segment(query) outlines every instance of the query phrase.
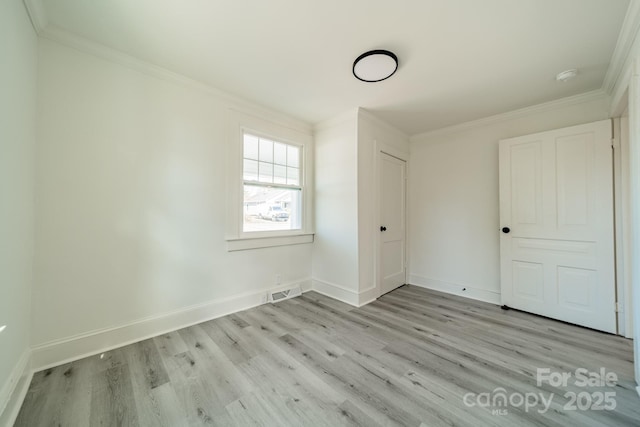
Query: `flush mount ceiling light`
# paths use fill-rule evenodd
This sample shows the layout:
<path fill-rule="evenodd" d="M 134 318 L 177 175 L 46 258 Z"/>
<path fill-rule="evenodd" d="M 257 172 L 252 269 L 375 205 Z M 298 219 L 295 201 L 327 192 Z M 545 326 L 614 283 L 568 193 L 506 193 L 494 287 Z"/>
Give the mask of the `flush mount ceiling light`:
<path fill-rule="evenodd" d="M 575 69 L 570 69 L 561 72 L 556 75 L 556 80 L 560 82 L 566 82 L 572 79 L 577 76 L 579 70 Z"/>
<path fill-rule="evenodd" d="M 392 76 L 396 71 L 398 67 L 398 57 L 393 53 L 386 50 L 371 50 L 360 55 L 353 63 L 353 73 L 356 78 L 365 82 L 378 82 L 386 79 Z"/>

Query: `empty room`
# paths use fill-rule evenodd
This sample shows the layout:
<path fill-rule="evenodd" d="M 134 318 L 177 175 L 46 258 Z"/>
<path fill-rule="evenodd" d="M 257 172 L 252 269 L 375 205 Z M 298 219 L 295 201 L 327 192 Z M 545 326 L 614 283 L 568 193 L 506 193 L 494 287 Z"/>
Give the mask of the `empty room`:
<path fill-rule="evenodd" d="M 0 427 L 79 426 L 640 426 L 640 0 L 110 0 L 0 0 Z"/>

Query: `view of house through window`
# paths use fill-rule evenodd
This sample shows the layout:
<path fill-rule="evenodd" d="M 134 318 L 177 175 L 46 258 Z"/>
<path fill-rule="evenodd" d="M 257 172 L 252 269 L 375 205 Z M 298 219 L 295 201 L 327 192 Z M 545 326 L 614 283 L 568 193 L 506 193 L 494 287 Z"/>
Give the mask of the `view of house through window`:
<path fill-rule="evenodd" d="M 243 232 L 287 230 L 298 230 L 302 228 L 302 192 L 301 147 L 283 143 L 245 133 L 243 144 L 243 174 L 244 188 L 243 211 Z"/>

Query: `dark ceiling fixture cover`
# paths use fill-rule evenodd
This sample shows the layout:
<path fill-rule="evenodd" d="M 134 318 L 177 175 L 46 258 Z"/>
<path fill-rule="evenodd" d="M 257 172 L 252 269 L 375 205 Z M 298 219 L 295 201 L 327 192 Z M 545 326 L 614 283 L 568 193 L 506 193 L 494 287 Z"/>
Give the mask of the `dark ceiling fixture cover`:
<path fill-rule="evenodd" d="M 389 78 L 395 73 L 398 67 L 398 59 L 395 54 L 387 50 L 371 50 L 360 55 L 353 63 L 353 73 L 356 78 L 365 82 L 378 82 Z"/>

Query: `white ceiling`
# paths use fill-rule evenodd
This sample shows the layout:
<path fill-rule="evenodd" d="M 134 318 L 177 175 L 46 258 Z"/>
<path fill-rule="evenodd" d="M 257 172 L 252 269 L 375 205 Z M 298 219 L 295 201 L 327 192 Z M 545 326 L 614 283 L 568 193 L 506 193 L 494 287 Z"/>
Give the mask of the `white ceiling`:
<path fill-rule="evenodd" d="M 601 88 L 629 2 L 625 0 L 221 0 L 43 0 L 49 26 L 60 28 L 244 98 L 312 123 L 323 121 L 356 107 L 363 107 L 410 135 Z M 399 56 L 399 71 L 391 79 L 378 83 L 363 83 L 351 75 L 352 61 L 362 52 L 375 48 L 390 49 Z M 555 74 L 568 68 L 580 68 L 578 77 L 567 83 L 556 83 Z"/>

